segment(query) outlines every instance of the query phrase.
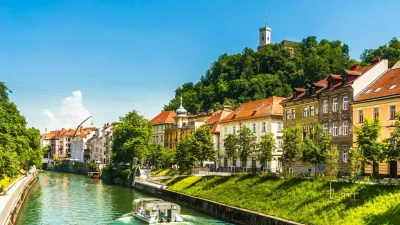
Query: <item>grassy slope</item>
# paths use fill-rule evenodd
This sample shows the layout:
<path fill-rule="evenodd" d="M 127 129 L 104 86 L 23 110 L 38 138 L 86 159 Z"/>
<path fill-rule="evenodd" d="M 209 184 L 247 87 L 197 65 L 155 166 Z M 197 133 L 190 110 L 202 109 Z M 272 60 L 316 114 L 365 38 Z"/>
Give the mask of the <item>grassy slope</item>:
<path fill-rule="evenodd" d="M 362 185 L 358 185 L 346 183 L 332 183 L 332 188 L 336 189 L 334 196 L 331 201 L 328 194 L 329 186 L 329 182 L 319 181 L 311 181 L 296 179 L 291 179 L 287 180 L 269 177 L 261 177 L 249 175 L 239 175 L 231 177 L 183 177 L 167 180 L 166 183 L 170 185 L 169 189 L 187 194 L 212 200 L 234 206 L 248 209 L 308 224 L 398 224 L 400 220 L 400 187 L 392 186 Z M 350 196 L 354 190 L 359 190 L 359 199 L 354 201 L 350 200 Z"/>
<path fill-rule="evenodd" d="M 4 178 L 0 180 L 0 187 L 4 187 L 2 188 L 5 189 L 16 180 L 20 177 L 20 175 L 14 178 L 10 179 L 7 177 Z"/>
<path fill-rule="evenodd" d="M 186 175 L 190 174 L 190 171 L 182 171 L 184 172 L 174 169 L 169 168 L 167 169 L 162 169 L 154 170 L 150 172 L 150 175 L 159 176 L 167 176 L 182 175 Z"/>

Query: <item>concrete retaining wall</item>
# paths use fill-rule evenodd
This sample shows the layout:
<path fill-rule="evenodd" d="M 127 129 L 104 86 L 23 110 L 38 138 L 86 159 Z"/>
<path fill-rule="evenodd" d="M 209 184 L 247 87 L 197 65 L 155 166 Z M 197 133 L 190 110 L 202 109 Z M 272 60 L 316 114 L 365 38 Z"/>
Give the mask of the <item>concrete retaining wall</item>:
<path fill-rule="evenodd" d="M 208 215 L 230 222 L 237 224 L 246 225 L 299 225 L 300 223 L 295 222 L 264 214 L 231 206 L 226 205 L 216 202 L 183 194 L 165 189 L 159 188 L 149 185 L 144 182 L 136 182 L 135 187 L 140 190 L 156 195 L 168 201 L 174 202 L 181 205 L 200 211 Z"/>

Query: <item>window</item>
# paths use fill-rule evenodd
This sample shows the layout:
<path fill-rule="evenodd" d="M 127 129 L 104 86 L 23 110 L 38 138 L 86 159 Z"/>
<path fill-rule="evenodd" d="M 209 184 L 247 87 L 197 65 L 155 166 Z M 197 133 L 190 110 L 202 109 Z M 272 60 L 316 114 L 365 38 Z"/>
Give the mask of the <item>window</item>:
<path fill-rule="evenodd" d="M 236 128 L 237 127 L 233 126 L 233 132 L 231 133 L 236 134 Z"/>
<path fill-rule="evenodd" d="M 306 118 L 307 116 L 307 107 L 303 107 L 303 117 Z"/>
<path fill-rule="evenodd" d="M 359 110 L 359 123 L 363 123 L 364 115 L 363 114 L 363 110 Z"/>
<path fill-rule="evenodd" d="M 371 89 L 367 91 L 366 94 L 368 94 L 373 90 Z"/>
<path fill-rule="evenodd" d="M 377 92 L 381 90 L 381 87 L 377 88 L 374 92 Z"/>
<path fill-rule="evenodd" d="M 325 123 L 323 125 L 323 131 L 324 133 L 328 133 L 328 125 L 329 124 Z"/>
<path fill-rule="evenodd" d="M 345 149 L 343 151 L 343 162 L 347 163 L 348 161 L 348 151 L 349 150 Z M 348 146 L 344 147 L 347 148 L 347 147 Z"/>
<path fill-rule="evenodd" d="M 295 109 L 292 109 L 292 119 L 295 119 Z"/>
<path fill-rule="evenodd" d="M 397 106 L 394 105 L 390 106 L 390 118 L 391 120 L 395 120 L 396 118 L 396 107 Z"/>
<path fill-rule="evenodd" d="M 227 136 L 228 134 L 228 130 L 226 126 L 224 129 L 224 136 Z"/>
<path fill-rule="evenodd" d="M 372 115 L 374 115 L 374 119 L 380 118 L 379 117 L 379 108 L 374 108 L 373 110 L 374 114 Z"/>
<path fill-rule="evenodd" d="M 339 99 L 335 98 L 333 100 L 333 112 L 337 112 L 338 110 L 338 100 Z"/>
<path fill-rule="evenodd" d="M 348 110 L 349 106 L 348 96 L 344 96 L 343 99 L 343 110 Z"/>
<path fill-rule="evenodd" d="M 390 90 L 394 89 L 397 85 L 398 84 L 396 84 L 392 85 L 389 89 Z"/>
<path fill-rule="evenodd" d="M 266 132 L 266 122 L 262 122 L 261 130 L 262 132 Z"/>
<path fill-rule="evenodd" d="M 348 135 L 349 132 L 348 121 L 344 121 L 343 124 L 343 128 L 342 126 L 343 131 L 342 134 L 344 135 Z"/>
<path fill-rule="evenodd" d="M 253 133 L 256 133 L 256 124 L 254 122 L 252 125 L 252 129 Z"/>
<path fill-rule="evenodd" d="M 282 123 L 280 122 L 278 122 L 278 132 L 281 132 L 282 130 Z"/>
<path fill-rule="evenodd" d="M 328 113 L 328 100 L 324 100 L 323 103 L 323 113 Z"/>
<path fill-rule="evenodd" d="M 310 106 L 310 117 L 314 116 L 314 106 Z"/>
<path fill-rule="evenodd" d="M 290 118 L 290 111 L 288 110 L 286 110 L 286 120 L 289 120 Z"/>
<path fill-rule="evenodd" d="M 333 122 L 333 136 L 337 136 L 338 134 L 338 125 L 336 121 L 334 124 Z"/>

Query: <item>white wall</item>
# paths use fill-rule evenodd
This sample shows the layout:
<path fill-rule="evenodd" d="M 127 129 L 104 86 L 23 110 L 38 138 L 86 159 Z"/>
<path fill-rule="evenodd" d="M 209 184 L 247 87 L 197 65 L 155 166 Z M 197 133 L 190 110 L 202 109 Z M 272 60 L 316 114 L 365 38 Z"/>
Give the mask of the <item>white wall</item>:
<path fill-rule="evenodd" d="M 381 76 L 384 72 L 388 70 L 388 60 L 384 59 L 385 60 L 382 60 L 374 66 L 368 71 L 354 81 L 352 85 L 353 89 L 353 98 L 359 94 L 362 91 L 371 83 Z"/>
<path fill-rule="evenodd" d="M 84 160 L 84 140 L 82 139 L 74 139 L 76 140 L 71 140 L 70 144 L 71 156 L 72 159 L 76 159 L 81 162 L 85 161 Z"/>

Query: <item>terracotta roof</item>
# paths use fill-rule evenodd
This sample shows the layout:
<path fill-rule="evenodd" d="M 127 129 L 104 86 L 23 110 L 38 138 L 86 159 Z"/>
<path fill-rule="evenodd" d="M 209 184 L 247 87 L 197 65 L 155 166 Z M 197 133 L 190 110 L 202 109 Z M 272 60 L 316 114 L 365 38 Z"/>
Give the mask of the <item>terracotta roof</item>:
<path fill-rule="evenodd" d="M 362 92 L 358 95 L 355 101 L 361 101 L 379 98 L 383 97 L 387 97 L 396 95 L 400 95 L 400 68 L 394 68 L 396 69 L 391 69 L 377 79 L 369 86 Z"/>
<path fill-rule="evenodd" d="M 299 91 L 300 92 L 306 90 L 303 88 L 295 88 L 295 91 Z"/>
<path fill-rule="evenodd" d="M 214 123 L 211 128 L 211 133 L 215 133 L 213 134 L 218 133 L 219 133 L 217 130 L 218 124 L 216 123 Z"/>
<path fill-rule="evenodd" d="M 331 74 L 330 76 L 334 79 L 340 79 L 341 80 L 342 79 L 341 75 Z"/>
<path fill-rule="evenodd" d="M 285 99 L 285 98 L 273 96 L 267 99 L 263 99 L 255 101 L 245 103 L 241 105 L 234 111 L 221 120 L 220 123 L 224 123 L 227 122 L 254 118 L 271 115 L 283 115 L 283 108 L 280 104 L 281 101 Z"/>
<path fill-rule="evenodd" d="M 221 110 L 219 110 L 215 112 L 206 122 L 207 125 L 212 125 L 219 121 L 221 117 L 223 111 Z"/>
<path fill-rule="evenodd" d="M 162 112 L 152 119 L 150 122 L 154 124 L 165 123 L 173 123 L 175 122 L 174 118 L 176 115 L 175 111 L 171 111 L 173 110 L 169 111 L 166 111 Z"/>

